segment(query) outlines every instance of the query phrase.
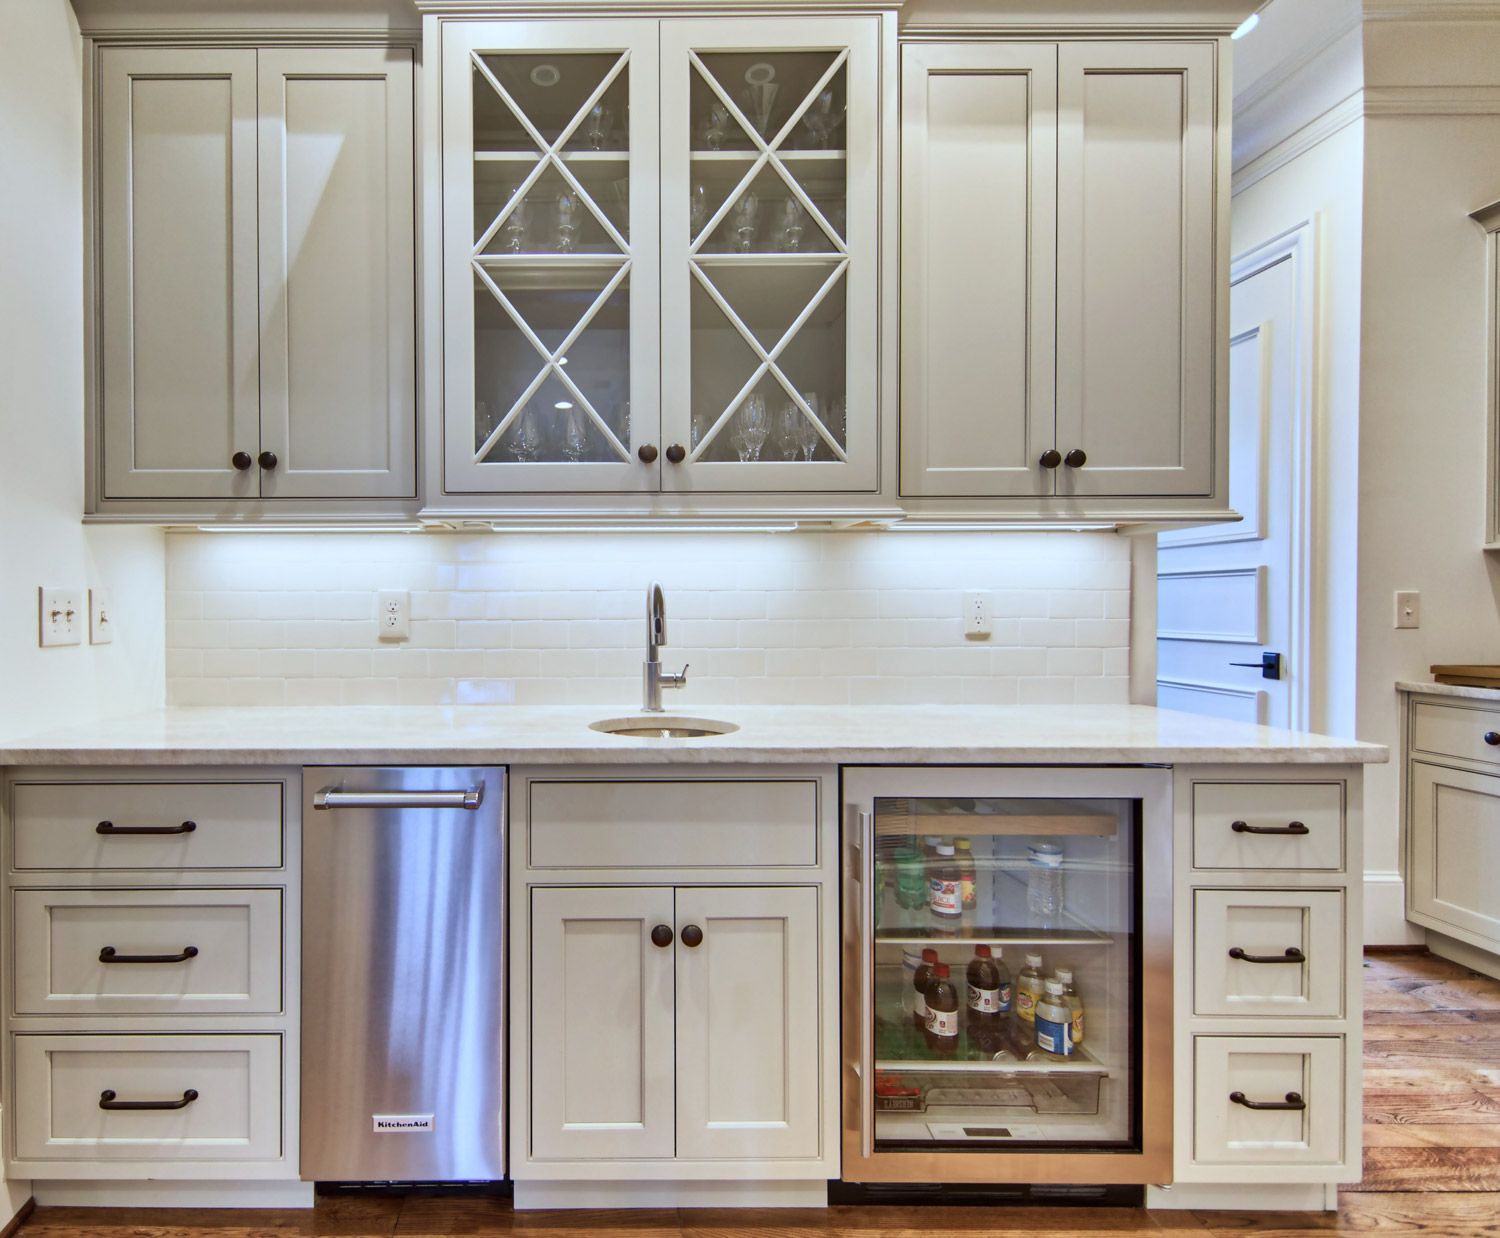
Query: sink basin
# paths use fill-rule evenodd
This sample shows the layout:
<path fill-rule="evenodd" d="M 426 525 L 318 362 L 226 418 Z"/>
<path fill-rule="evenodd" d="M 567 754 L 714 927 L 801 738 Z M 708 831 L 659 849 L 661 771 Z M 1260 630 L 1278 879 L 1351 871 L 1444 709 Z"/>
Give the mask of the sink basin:
<path fill-rule="evenodd" d="M 670 715 L 647 715 L 600 720 L 589 724 L 590 729 L 607 734 L 638 738 L 700 738 L 729 734 L 739 729 L 737 724 L 699 718 Z"/>

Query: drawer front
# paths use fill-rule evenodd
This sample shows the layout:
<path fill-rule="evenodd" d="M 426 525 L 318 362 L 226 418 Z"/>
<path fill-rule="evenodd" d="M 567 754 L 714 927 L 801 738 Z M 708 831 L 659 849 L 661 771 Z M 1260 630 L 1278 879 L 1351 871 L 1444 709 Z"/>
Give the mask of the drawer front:
<path fill-rule="evenodd" d="M 748 866 L 756 868 L 817 865 L 818 782 L 808 779 L 779 781 L 652 781 L 532 782 L 529 787 L 529 853 L 531 867 L 639 869 Z"/>
<path fill-rule="evenodd" d="M 283 861 L 283 799 L 281 783 L 151 783 L 21 784 L 14 785 L 14 864 L 18 870 L 68 870 L 281 868 Z M 168 833 L 135 833 L 140 830 L 173 830 Z"/>
<path fill-rule="evenodd" d="M 1410 765 L 1409 861 L 1408 896 L 1411 913 L 1438 929 L 1454 928 L 1477 936 L 1493 950 L 1500 942 L 1500 846 L 1500 777 L 1412 761 Z"/>
<path fill-rule="evenodd" d="M 14 897 L 14 939 L 16 943 L 16 1010 L 22 1014 L 136 1015 L 220 1013 L 269 1014 L 282 1010 L 282 893 L 278 890 L 16 890 Z"/>
<path fill-rule="evenodd" d="M 1493 744 L 1486 742 L 1485 735 L 1493 735 L 1500 741 L 1500 712 L 1463 706 L 1416 703 L 1413 707 L 1410 732 L 1410 749 L 1415 754 L 1451 757 L 1500 767 L 1500 742 Z"/>
<path fill-rule="evenodd" d="M 1195 1015 L 1339 1017 L 1343 1014 L 1344 964 L 1344 894 L 1340 891 L 1198 890 L 1194 891 L 1194 1009 Z M 1296 952 L 1288 963 L 1288 949 Z"/>
<path fill-rule="evenodd" d="M 1341 1037 L 1195 1037 L 1194 1160 L 1204 1164 L 1285 1165 L 1337 1165 L 1343 1160 L 1344 1044 Z M 1288 1093 L 1296 1093 L 1306 1107 L 1299 1109 L 1252 1109 L 1230 1098 L 1236 1094 L 1253 1103 L 1287 1103 Z"/>
<path fill-rule="evenodd" d="M 276 1161 L 282 1157 L 281 1038 L 275 1035 L 83 1036 L 16 1034 L 15 1145 L 17 1159 L 73 1161 Z M 181 1103 L 191 1089 L 197 1097 L 177 1109 L 101 1109 L 105 1091 L 115 1093 L 108 1103 L 133 1102 Z"/>
<path fill-rule="evenodd" d="M 1193 864 L 1196 869 L 1300 869 L 1320 871 L 1341 871 L 1344 865 L 1344 796 L 1342 783 L 1224 783 L 1192 784 Z M 1267 830 L 1292 832 L 1263 833 Z"/>

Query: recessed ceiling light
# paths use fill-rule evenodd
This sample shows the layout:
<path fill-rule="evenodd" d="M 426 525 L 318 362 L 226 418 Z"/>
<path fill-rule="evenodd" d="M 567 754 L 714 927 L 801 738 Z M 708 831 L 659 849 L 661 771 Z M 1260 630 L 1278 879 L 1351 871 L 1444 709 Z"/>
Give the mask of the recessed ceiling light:
<path fill-rule="evenodd" d="M 560 70 L 554 65 L 547 62 L 536 66 L 530 71 L 530 80 L 539 87 L 548 88 L 557 85 L 561 78 Z"/>
<path fill-rule="evenodd" d="M 565 400 L 555 402 L 554 408 L 558 410 L 571 410 L 574 406 L 573 402 Z"/>

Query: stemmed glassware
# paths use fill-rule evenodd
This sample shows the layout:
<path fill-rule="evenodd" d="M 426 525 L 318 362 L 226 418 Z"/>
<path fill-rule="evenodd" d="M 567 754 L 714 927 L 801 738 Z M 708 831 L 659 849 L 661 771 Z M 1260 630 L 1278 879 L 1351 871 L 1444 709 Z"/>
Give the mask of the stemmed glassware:
<path fill-rule="evenodd" d="M 717 100 L 709 105 L 704 123 L 703 136 L 707 148 L 712 151 L 718 151 L 723 149 L 724 142 L 734 122 L 730 110 Z"/>
<path fill-rule="evenodd" d="M 504 246 L 505 252 L 516 255 L 526 252 L 526 241 L 530 218 L 530 205 L 527 199 L 523 198 L 514 203 L 506 219 L 503 230 L 505 235 Z"/>
<path fill-rule="evenodd" d="M 517 422 L 512 444 L 512 452 L 518 461 L 527 463 L 538 461 L 542 450 L 542 436 L 541 429 L 535 410 L 528 407 L 522 414 Z"/>
<path fill-rule="evenodd" d="M 817 449 L 820 437 L 815 426 L 794 402 L 788 402 L 787 409 L 795 418 L 788 426 L 789 438 L 796 452 L 800 453 L 804 462 L 810 462 Z M 818 395 L 814 392 L 802 392 L 802 397 L 815 417 L 822 417 Z"/>
<path fill-rule="evenodd" d="M 794 197 L 789 197 L 783 202 L 779 215 L 778 246 L 784 252 L 796 252 L 800 251 L 809 217 L 801 202 Z"/>
<path fill-rule="evenodd" d="M 555 203 L 556 248 L 558 253 L 571 253 L 575 251 L 578 229 L 578 224 L 582 214 L 582 205 L 577 194 L 572 189 L 565 189 L 558 193 Z"/>
<path fill-rule="evenodd" d="M 588 444 L 588 431 L 586 414 L 575 405 L 570 404 L 566 411 L 563 440 L 563 453 L 568 462 L 579 463 L 584 457 Z"/>
<path fill-rule="evenodd" d="M 584 138 L 592 151 L 602 151 L 609 148 L 613 125 L 614 111 L 608 104 L 598 103 L 591 109 L 582 127 Z"/>
<path fill-rule="evenodd" d="M 749 396 L 741 405 L 731 441 L 737 452 L 741 463 L 759 461 L 761 450 L 768 436 L 770 427 L 765 400 L 758 392 Z"/>
<path fill-rule="evenodd" d="M 804 114 L 803 122 L 818 149 L 830 149 L 833 137 L 844 120 L 845 107 L 837 105 L 835 92 L 830 89 L 820 93 Z"/>
<path fill-rule="evenodd" d="M 770 124 L 775 101 L 780 88 L 773 80 L 763 82 L 753 82 L 739 95 L 739 100 L 746 114 L 763 138 L 770 138 Z"/>
<path fill-rule="evenodd" d="M 731 214 L 731 223 L 736 239 L 736 251 L 743 254 L 752 252 L 758 231 L 761 205 L 758 196 L 753 192 L 747 192 L 737 202 Z"/>
<path fill-rule="evenodd" d="M 710 215 L 707 186 L 700 182 L 693 185 L 690 189 L 690 240 L 696 240 L 708 221 Z"/>

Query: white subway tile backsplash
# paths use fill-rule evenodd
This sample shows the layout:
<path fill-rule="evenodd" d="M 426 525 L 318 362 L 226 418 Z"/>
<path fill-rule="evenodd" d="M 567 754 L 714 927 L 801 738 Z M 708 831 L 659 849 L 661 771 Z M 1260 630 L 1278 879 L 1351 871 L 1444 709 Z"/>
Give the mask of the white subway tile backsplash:
<path fill-rule="evenodd" d="M 255 538 L 183 533 L 168 537 L 167 699 L 173 704 L 301 705 L 596 704 L 627 710 L 637 706 L 645 632 L 645 585 L 659 578 L 667 598 L 669 668 L 691 663 L 688 691 L 669 695 L 669 706 L 688 709 L 721 704 L 1122 703 L 1128 699 L 1130 556 L 1128 541 L 1108 533 L 939 533 L 592 534 L 263 534 Z M 374 594 L 381 589 L 407 589 L 412 603 L 411 638 L 399 643 L 379 641 Z M 963 593 L 979 589 L 989 593 L 994 631 L 986 639 L 966 637 L 959 611 Z M 246 590 L 246 580 L 275 582 Z"/>

